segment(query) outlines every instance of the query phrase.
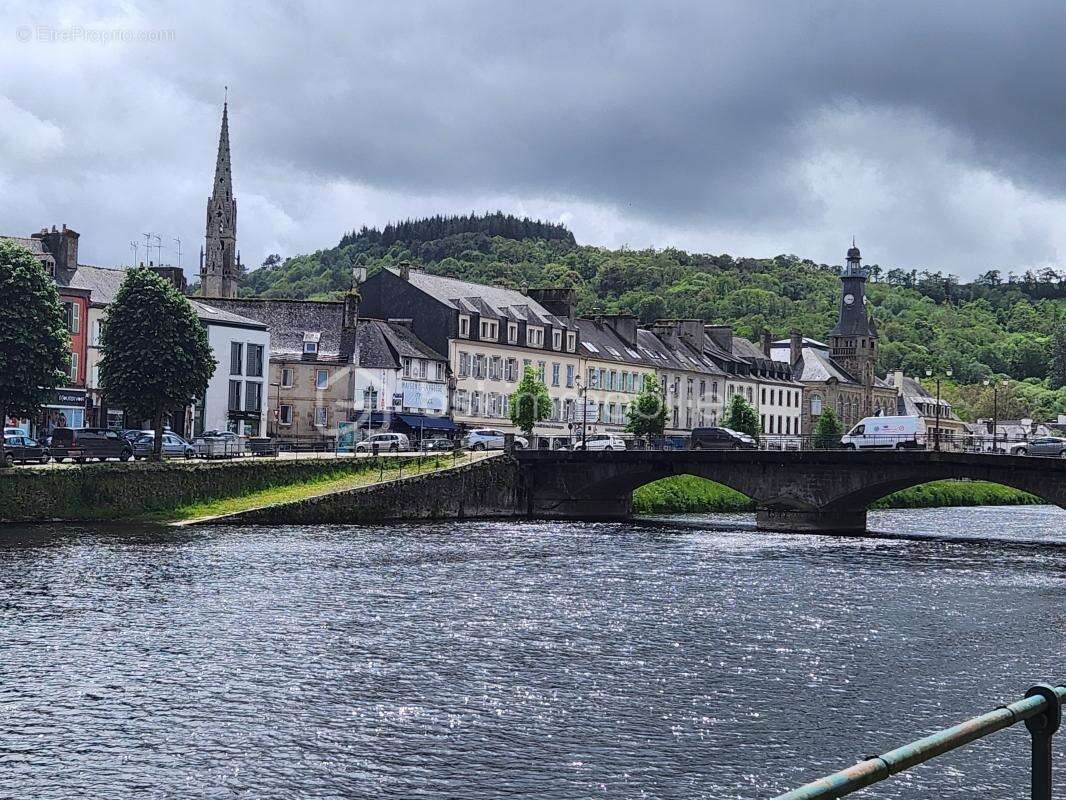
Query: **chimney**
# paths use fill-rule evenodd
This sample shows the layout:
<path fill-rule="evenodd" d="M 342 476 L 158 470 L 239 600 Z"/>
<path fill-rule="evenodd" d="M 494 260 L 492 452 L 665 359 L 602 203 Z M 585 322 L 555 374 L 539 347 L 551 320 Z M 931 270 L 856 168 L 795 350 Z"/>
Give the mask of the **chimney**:
<path fill-rule="evenodd" d="M 602 321 L 627 345 L 632 347 L 636 345 L 638 323 L 636 315 L 628 313 L 622 313 L 618 314 L 606 315 L 601 316 Z"/>
<path fill-rule="evenodd" d="M 733 336 L 733 332 L 731 326 L 723 325 L 706 325 L 705 330 L 715 344 L 727 353 L 732 355 L 733 344 L 732 340 Z"/>
<path fill-rule="evenodd" d="M 795 366 L 802 357 L 803 343 L 803 339 L 802 334 L 798 331 L 794 329 L 790 331 L 790 365 Z"/>
<path fill-rule="evenodd" d="M 344 299 L 342 328 L 346 330 L 353 330 L 357 328 L 360 300 L 360 296 L 358 290 L 352 289 L 345 293 Z"/>
<path fill-rule="evenodd" d="M 154 266 L 150 260 L 149 265 L 149 269 L 173 285 L 183 294 L 187 294 L 187 281 L 184 272 L 181 268 L 172 266 Z"/>
<path fill-rule="evenodd" d="M 674 347 L 678 346 L 679 340 L 676 321 L 672 320 L 660 319 L 652 323 L 652 330 L 654 334 L 669 346 Z"/>
<path fill-rule="evenodd" d="M 679 320 L 677 323 L 677 328 L 680 338 L 692 348 L 700 353 L 704 353 L 704 325 L 702 320 Z"/>
<path fill-rule="evenodd" d="M 556 316 L 568 319 L 573 316 L 576 299 L 576 292 L 573 288 L 557 287 L 533 288 L 523 285 L 523 293 L 540 304 L 550 313 Z"/>
<path fill-rule="evenodd" d="M 897 390 L 897 394 L 901 396 L 904 394 L 904 375 L 902 371 L 896 370 L 893 374 L 893 381 L 894 385 Z"/>
<path fill-rule="evenodd" d="M 405 282 L 409 281 L 411 268 L 410 262 L 405 260 L 400 262 L 399 267 L 399 277 Z"/>
<path fill-rule="evenodd" d="M 57 271 L 64 270 L 72 273 L 78 267 L 78 246 L 79 234 L 65 225 L 58 231 L 54 225 L 50 229 L 44 228 L 38 233 L 34 233 L 31 238 L 40 239 L 43 247 L 55 259 Z"/>
<path fill-rule="evenodd" d="M 761 333 L 762 350 L 765 358 L 769 360 L 772 359 L 772 337 L 769 329 L 763 329 Z"/>

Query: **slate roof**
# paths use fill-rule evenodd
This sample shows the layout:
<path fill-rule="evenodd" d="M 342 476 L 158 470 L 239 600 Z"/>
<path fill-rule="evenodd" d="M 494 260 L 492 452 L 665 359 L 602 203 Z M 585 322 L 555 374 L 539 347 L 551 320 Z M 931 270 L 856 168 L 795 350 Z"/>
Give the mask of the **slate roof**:
<path fill-rule="evenodd" d="M 41 260 L 54 266 L 55 260 L 51 253 L 44 249 L 42 240 L 29 237 L 5 236 L 0 236 L 0 240 L 8 241 L 20 245 L 32 253 Z"/>
<path fill-rule="evenodd" d="M 267 325 L 259 321 L 225 310 L 215 308 L 194 298 L 187 298 L 200 320 L 205 323 L 225 326 L 249 328 L 261 330 L 268 330 Z"/>
<path fill-rule="evenodd" d="M 373 319 L 359 319 L 357 325 L 358 366 L 375 369 L 401 369 L 402 359 L 406 357 L 446 362 L 446 358 L 423 343 L 403 324 Z"/>
<path fill-rule="evenodd" d="M 126 270 L 122 268 L 106 268 L 79 264 L 68 283 L 71 287 L 85 289 L 90 291 L 90 300 L 93 305 L 106 305 L 113 301 L 125 276 Z"/>
<path fill-rule="evenodd" d="M 350 361 L 355 341 L 344 340 L 342 329 L 344 310 L 342 301 L 317 301 L 282 299 L 244 298 L 210 298 L 209 302 L 212 307 L 256 320 L 266 325 L 271 335 L 271 355 L 298 358 L 303 356 L 305 333 L 320 333 L 317 361 Z"/>
<path fill-rule="evenodd" d="M 479 314 L 486 317 L 506 320 L 525 321 L 543 325 L 552 325 L 558 327 L 572 327 L 566 319 L 551 314 L 536 301 L 519 291 L 503 287 L 479 284 L 427 273 L 421 270 L 411 269 L 408 276 L 408 283 L 443 303 L 464 313 Z M 389 270 L 398 275 L 398 270 Z"/>
<path fill-rule="evenodd" d="M 916 416 L 928 416 L 935 415 L 936 397 L 925 388 L 918 379 L 902 376 L 902 390 L 899 394 L 897 406 L 897 410 L 901 415 Z M 959 419 L 945 399 L 940 399 L 941 416 L 948 419 L 955 420 Z M 884 385 L 889 388 L 900 389 L 896 385 L 896 374 L 890 373 L 884 381 Z M 919 407 L 919 403 L 928 406 L 933 412 L 922 411 Z"/>

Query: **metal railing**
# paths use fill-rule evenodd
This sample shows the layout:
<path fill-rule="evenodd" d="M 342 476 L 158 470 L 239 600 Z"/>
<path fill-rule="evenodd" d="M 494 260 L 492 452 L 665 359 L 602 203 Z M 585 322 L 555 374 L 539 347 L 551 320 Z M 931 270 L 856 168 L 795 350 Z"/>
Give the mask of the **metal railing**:
<path fill-rule="evenodd" d="M 1062 704 L 1066 697 L 1066 686 L 1055 687 L 1045 684 L 1038 684 L 1027 691 L 1023 699 L 874 757 L 867 758 L 850 767 L 778 796 L 773 800 L 828 800 L 845 796 L 1001 730 L 1024 721 L 1031 735 L 1031 800 L 1052 800 L 1052 738 L 1061 724 Z"/>

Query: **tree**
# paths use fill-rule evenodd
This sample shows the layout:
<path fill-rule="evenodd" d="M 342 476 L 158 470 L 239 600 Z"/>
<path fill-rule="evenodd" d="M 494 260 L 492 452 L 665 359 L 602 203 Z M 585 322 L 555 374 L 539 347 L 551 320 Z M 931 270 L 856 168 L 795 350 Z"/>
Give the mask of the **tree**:
<path fill-rule="evenodd" d="M 522 378 L 511 398 L 510 415 L 511 422 L 528 437 L 532 435 L 533 428 L 538 423 L 551 417 L 551 399 L 546 386 L 539 377 L 537 371 L 531 366 L 526 366 Z"/>
<path fill-rule="evenodd" d="M 1053 333 L 1051 343 L 1051 362 L 1050 381 L 1052 390 L 1066 387 L 1066 320 L 1058 323 Z"/>
<path fill-rule="evenodd" d="M 37 417 L 51 390 L 63 384 L 69 361 L 70 337 L 56 287 L 37 258 L 29 250 L 10 242 L 0 239 L 0 419 L 6 424 L 9 415 L 20 417 Z M 0 466 L 7 465 L 2 440 L 0 436 Z"/>
<path fill-rule="evenodd" d="M 637 436 L 645 436 L 662 435 L 667 419 L 667 409 L 660 392 L 660 386 L 653 376 L 647 376 L 644 380 L 641 390 L 634 399 L 627 412 L 627 418 L 626 431 Z"/>
<path fill-rule="evenodd" d="M 733 395 L 728 408 L 722 422 L 723 426 L 739 432 L 748 434 L 758 442 L 760 434 L 760 427 L 758 415 L 754 408 L 748 403 L 740 393 Z"/>
<path fill-rule="evenodd" d="M 814 449 L 833 449 L 839 446 L 843 431 L 843 426 L 832 409 L 826 407 L 820 416 L 814 430 L 813 445 Z"/>
<path fill-rule="evenodd" d="M 101 389 L 108 400 L 135 417 L 151 419 L 155 433 L 153 459 L 160 459 L 164 415 L 171 410 L 183 408 L 203 394 L 218 362 L 213 357 L 206 330 L 186 298 L 172 285 L 151 270 L 138 268 L 128 270 L 115 298 L 109 306 L 101 337 L 102 358 L 100 364 Z"/>

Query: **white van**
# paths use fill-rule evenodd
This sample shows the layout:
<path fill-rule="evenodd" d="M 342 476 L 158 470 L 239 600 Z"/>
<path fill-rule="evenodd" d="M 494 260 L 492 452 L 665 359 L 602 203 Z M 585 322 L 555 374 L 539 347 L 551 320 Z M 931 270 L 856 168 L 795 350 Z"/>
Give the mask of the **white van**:
<path fill-rule="evenodd" d="M 845 449 L 904 449 L 925 447 L 927 430 L 924 419 L 918 416 L 876 416 L 864 418 L 840 440 Z"/>

